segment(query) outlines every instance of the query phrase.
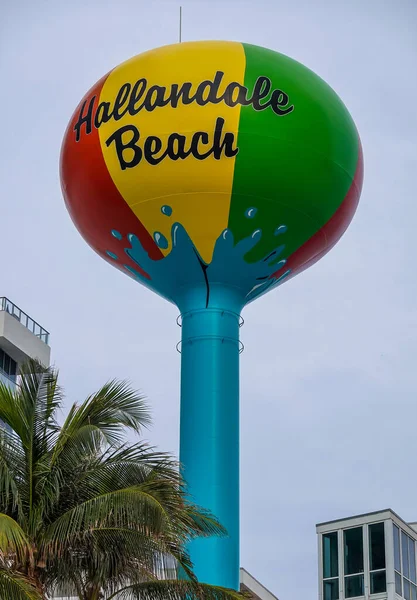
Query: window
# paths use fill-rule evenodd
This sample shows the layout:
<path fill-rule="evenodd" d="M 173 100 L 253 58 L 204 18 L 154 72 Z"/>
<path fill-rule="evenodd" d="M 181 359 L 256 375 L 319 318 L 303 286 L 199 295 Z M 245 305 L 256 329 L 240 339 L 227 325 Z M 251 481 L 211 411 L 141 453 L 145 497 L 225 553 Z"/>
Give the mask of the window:
<path fill-rule="evenodd" d="M 385 570 L 382 571 L 370 572 L 370 578 L 371 594 L 375 594 L 382 593 L 386 591 L 386 574 Z"/>
<path fill-rule="evenodd" d="M 395 525 L 394 526 L 394 562 L 395 570 L 399 572 L 401 572 L 401 567 L 400 546 L 400 532 L 399 528 Z"/>
<path fill-rule="evenodd" d="M 363 575 L 357 575 L 345 577 L 345 598 L 352 598 L 364 595 L 364 579 Z"/>
<path fill-rule="evenodd" d="M 3 364 L 3 369 L 5 372 L 5 373 L 9 374 L 10 368 L 10 356 L 7 354 L 3 352 L 4 357 Z"/>
<path fill-rule="evenodd" d="M 397 594 L 402 596 L 407 600 L 417 600 L 416 556 L 415 543 L 413 539 L 397 526 L 393 524 L 394 550 L 395 584 L 395 589 Z"/>
<path fill-rule="evenodd" d="M 370 570 L 373 571 L 383 569 L 385 569 L 385 541 L 384 522 L 369 525 L 369 539 L 370 561 Z"/>
<path fill-rule="evenodd" d="M 337 531 L 332 533 L 323 535 L 323 577 L 326 578 L 338 577 L 338 548 Z"/>
<path fill-rule="evenodd" d="M 404 577 L 403 584 L 404 594 L 404 598 L 407 600 L 411 600 L 411 595 L 410 582 L 406 579 Z"/>
<path fill-rule="evenodd" d="M 345 574 L 363 573 L 364 568 L 363 565 L 363 542 L 362 527 L 357 527 L 359 528 L 349 529 L 344 531 L 344 546 L 345 568 Z"/>
<path fill-rule="evenodd" d="M 395 572 L 395 590 L 398 595 L 402 596 L 402 581 L 401 576 L 399 573 Z"/>
<path fill-rule="evenodd" d="M 345 597 L 350 598 L 364 595 L 364 577 L 363 573 L 364 569 L 363 544 L 363 527 L 349 529 L 344 531 L 344 547 Z"/>
<path fill-rule="evenodd" d="M 323 596 L 324 600 L 338 600 L 339 596 L 338 581 L 338 579 L 333 579 L 331 580 L 325 580 L 323 583 Z"/>
<path fill-rule="evenodd" d="M 386 591 L 386 573 L 385 569 L 386 565 L 385 558 L 385 527 L 384 522 L 369 525 L 369 557 L 371 594 L 381 593 Z"/>
<path fill-rule="evenodd" d="M 322 535 L 323 559 L 323 596 L 324 600 L 338 600 L 339 596 L 338 562 L 338 536 L 337 531 Z"/>
<path fill-rule="evenodd" d="M 409 544 L 409 558 L 410 576 L 410 580 L 415 583 L 417 583 L 416 580 L 416 562 L 415 545 L 414 541 L 410 538 L 408 538 Z"/>
<path fill-rule="evenodd" d="M 16 377 L 17 369 L 17 363 L 6 353 L 0 348 L 0 372 L 1 372 L 14 381 L 15 381 Z"/>
<path fill-rule="evenodd" d="M 404 576 L 408 578 L 409 578 L 409 550 L 408 537 L 402 530 L 401 534 L 402 558 L 402 571 Z"/>

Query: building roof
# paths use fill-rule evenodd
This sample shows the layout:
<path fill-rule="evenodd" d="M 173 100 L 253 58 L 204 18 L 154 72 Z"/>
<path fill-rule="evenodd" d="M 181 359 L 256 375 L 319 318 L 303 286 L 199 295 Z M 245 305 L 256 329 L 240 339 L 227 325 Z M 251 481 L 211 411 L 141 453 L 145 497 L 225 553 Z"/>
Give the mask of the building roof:
<path fill-rule="evenodd" d="M 367 513 L 340 518 L 324 522 L 317 523 L 315 527 L 320 527 L 324 525 L 327 525 L 340 522 L 340 521 L 344 521 L 363 518 L 368 517 L 379 514 L 385 512 L 390 512 L 401 520 L 404 520 L 391 509 L 387 508 Z"/>
<path fill-rule="evenodd" d="M 240 570 L 240 591 L 245 592 L 249 594 L 253 600 L 278 600 L 278 598 L 264 586 L 247 571 L 241 567 Z"/>
<path fill-rule="evenodd" d="M 345 529 L 371 523 L 377 521 L 391 520 L 399 527 L 408 533 L 408 535 L 417 541 L 417 523 L 409 523 L 403 519 L 396 513 L 392 509 L 388 508 L 377 511 L 355 515 L 317 524 L 316 527 L 317 534 L 327 533 L 335 529 Z"/>

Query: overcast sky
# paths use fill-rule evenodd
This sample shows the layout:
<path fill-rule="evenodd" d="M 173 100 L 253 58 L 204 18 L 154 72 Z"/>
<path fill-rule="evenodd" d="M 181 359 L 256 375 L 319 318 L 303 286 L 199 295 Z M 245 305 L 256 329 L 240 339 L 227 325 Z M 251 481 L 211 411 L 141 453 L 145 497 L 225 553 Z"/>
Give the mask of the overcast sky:
<path fill-rule="evenodd" d="M 364 147 L 365 183 L 357 214 L 341 242 L 314 267 L 249 306 L 244 312 L 245 324 L 241 336 L 246 348 L 241 359 L 241 564 L 282 600 L 317 598 L 316 522 L 391 507 L 406 520 L 417 520 L 417 362 L 417 207 L 417 3 L 413 0 L 353 0 L 338 2 L 324 0 L 183 2 L 183 40 L 230 39 L 266 46 L 299 60 L 324 78 L 342 98 L 356 122 Z M 177 41 L 179 2 L 79 0 L 64 1 L 2 0 L 0 9 L 1 127 L 0 158 L 2 268 L 0 278 L 0 295 L 6 295 L 51 332 L 52 359 L 60 369 L 68 401 L 81 400 L 110 377 L 126 378 L 149 397 L 155 423 L 147 437 L 166 451 L 178 452 L 179 388 L 180 358 L 174 348 L 181 334 L 175 323 L 177 310 L 100 259 L 81 238 L 67 214 L 60 191 L 58 164 L 61 140 L 69 118 L 84 93 L 105 73 L 126 59 L 145 50 Z"/>

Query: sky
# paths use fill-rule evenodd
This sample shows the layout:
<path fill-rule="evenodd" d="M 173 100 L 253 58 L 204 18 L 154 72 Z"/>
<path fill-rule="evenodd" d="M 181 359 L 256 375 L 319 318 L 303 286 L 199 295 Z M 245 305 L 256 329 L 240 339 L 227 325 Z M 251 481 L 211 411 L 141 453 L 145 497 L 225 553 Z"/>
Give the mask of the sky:
<path fill-rule="evenodd" d="M 416 435 L 417 411 L 417 272 L 416 268 L 417 196 L 417 2 L 405 0 L 390 3 L 376 0 L 263 2 L 183 0 L 183 40 L 224 39 L 242 41 L 268 47 L 299 60 L 326 80 L 343 99 L 358 127 L 364 149 L 365 179 L 360 204 L 349 229 L 335 248 L 315 266 L 245 308 L 242 335 L 245 350 L 241 357 L 241 565 L 282 600 L 317 597 L 317 563 L 315 523 L 390 507 L 406 520 L 417 520 Z M 0 275 L 0 290 L 51 332 L 52 362 L 59 367 L 67 404 L 82 400 L 110 378 L 126 379 L 149 398 L 154 424 L 145 437 L 164 450 L 178 454 L 180 357 L 174 348 L 181 335 L 175 321 L 178 310 L 100 259 L 81 238 L 66 212 L 60 188 L 58 167 L 61 142 L 68 120 L 84 93 L 104 74 L 124 60 L 149 49 L 178 41 L 179 2 L 2 0 L 0 21 L 1 121 L 0 159 L 2 268 Z"/>

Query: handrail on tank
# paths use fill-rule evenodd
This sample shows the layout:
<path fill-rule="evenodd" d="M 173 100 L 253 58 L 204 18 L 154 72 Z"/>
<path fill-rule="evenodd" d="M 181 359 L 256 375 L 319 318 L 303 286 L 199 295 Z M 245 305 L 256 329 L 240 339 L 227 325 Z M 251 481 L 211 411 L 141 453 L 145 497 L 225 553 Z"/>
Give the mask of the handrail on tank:
<path fill-rule="evenodd" d="M 16 319 L 37 337 L 47 345 L 49 341 L 49 332 L 12 302 L 6 297 L 0 297 L 0 311 L 5 311 Z"/>

